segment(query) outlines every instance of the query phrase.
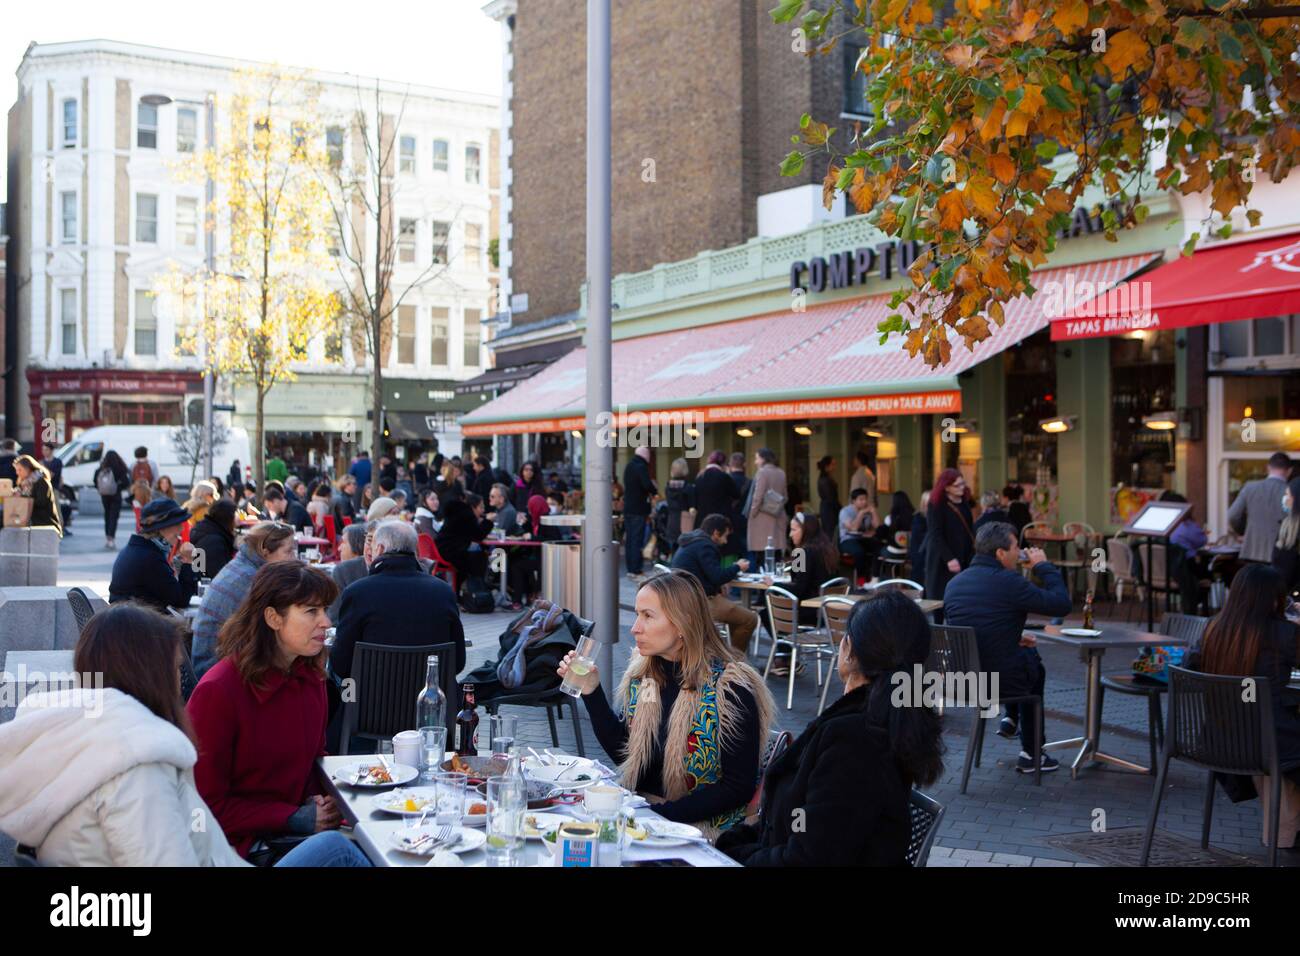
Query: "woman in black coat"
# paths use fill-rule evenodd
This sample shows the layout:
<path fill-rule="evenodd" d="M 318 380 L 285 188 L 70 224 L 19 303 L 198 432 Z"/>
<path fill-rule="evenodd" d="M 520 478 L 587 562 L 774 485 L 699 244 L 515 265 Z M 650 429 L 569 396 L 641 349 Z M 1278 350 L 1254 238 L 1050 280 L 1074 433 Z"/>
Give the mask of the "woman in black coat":
<path fill-rule="evenodd" d="M 1272 704 L 1279 761 L 1285 777 L 1300 785 L 1300 719 L 1293 699 L 1289 699 L 1286 690 L 1296 660 L 1297 626 L 1283 617 L 1286 598 L 1281 575 L 1270 565 L 1248 564 L 1234 576 L 1224 607 L 1208 626 L 1199 647 L 1188 655 L 1185 663 L 1188 668 L 1212 674 L 1265 676 L 1272 686 Z"/>
<path fill-rule="evenodd" d="M 820 521 L 823 528 L 837 529 L 838 525 L 839 515 L 842 506 L 839 498 L 838 485 L 832 473 L 835 463 L 834 458 L 828 455 L 822 457 L 817 463 L 819 474 L 817 481 L 817 492 L 820 503 L 819 510 Z"/>
<path fill-rule="evenodd" d="M 469 492 L 464 499 L 453 499 L 443 504 L 444 522 L 436 538 L 438 552 L 444 559 L 455 566 L 462 582 L 468 576 L 485 578 L 487 569 L 487 552 L 481 549 L 471 551 L 471 545 L 482 541 L 491 529 L 491 523 L 479 518 L 474 509 L 481 504 L 481 498 Z"/>
<path fill-rule="evenodd" d="M 113 566 L 109 589 L 109 604 L 133 600 L 165 613 L 169 607 L 180 609 L 188 607 L 190 599 L 197 591 L 198 577 L 190 567 L 194 548 L 188 542 L 181 545 L 179 553 L 180 566 L 178 571 L 174 571 L 169 559 L 169 552 L 181 536 L 181 525 L 189 520 L 188 512 L 171 499 L 159 498 L 144 506 L 141 513 L 141 531 L 131 536 L 126 547 L 118 554 Z"/>
<path fill-rule="evenodd" d="M 930 496 L 927 512 L 927 525 L 925 567 L 925 597 L 942 600 L 948 581 L 967 566 L 974 554 L 974 524 L 969 491 L 960 472 L 950 468 L 941 472 Z"/>
<path fill-rule="evenodd" d="M 210 507 L 205 517 L 195 524 L 190 535 L 190 541 L 196 552 L 194 568 L 201 576 L 213 579 L 232 560 L 237 550 L 235 543 L 236 505 L 227 498 L 222 498 Z M 196 556 L 202 553 L 202 561 Z"/>
<path fill-rule="evenodd" d="M 29 455 L 20 455 L 14 461 L 14 467 L 17 479 L 15 490 L 18 495 L 32 499 L 32 506 L 29 527 L 33 528 L 52 527 L 61 538 L 63 534 L 61 510 L 54 496 L 52 480 L 47 469 Z"/>
<path fill-rule="evenodd" d="M 845 695 L 816 718 L 785 753 L 769 765 L 764 776 L 759 822 L 735 827 L 718 837 L 717 847 L 746 866 L 906 866 L 910 832 L 909 802 L 911 785 L 926 786 L 938 779 L 943 770 L 940 716 L 922 706 L 891 706 L 893 673 L 908 673 L 928 656 L 930 642 L 929 623 L 914 602 L 898 591 L 888 591 L 857 603 L 839 649 L 838 669 L 845 685 Z"/>

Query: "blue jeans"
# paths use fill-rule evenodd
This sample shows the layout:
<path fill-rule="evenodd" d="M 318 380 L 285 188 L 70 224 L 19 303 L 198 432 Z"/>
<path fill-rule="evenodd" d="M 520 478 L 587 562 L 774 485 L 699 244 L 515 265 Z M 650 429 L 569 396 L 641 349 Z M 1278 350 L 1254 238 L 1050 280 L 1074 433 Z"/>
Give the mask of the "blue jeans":
<path fill-rule="evenodd" d="M 644 559 L 642 555 L 642 550 L 646 542 L 647 516 L 643 515 L 624 513 L 625 547 L 625 560 L 627 572 L 631 574 L 640 574 L 643 569 Z"/>
<path fill-rule="evenodd" d="M 281 867 L 311 868 L 326 867 L 369 867 L 373 864 L 354 843 L 338 831 L 325 831 L 309 837 L 278 861 L 274 866 Z"/>

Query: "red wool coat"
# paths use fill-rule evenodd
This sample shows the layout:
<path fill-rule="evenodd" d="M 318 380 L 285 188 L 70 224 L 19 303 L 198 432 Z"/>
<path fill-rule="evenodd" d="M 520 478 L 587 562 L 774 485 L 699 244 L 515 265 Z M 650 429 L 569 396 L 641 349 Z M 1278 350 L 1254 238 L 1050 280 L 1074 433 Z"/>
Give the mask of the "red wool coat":
<path fill-rule="evenodd" d="M 288 819 L 312 796 L 320 792 L 315 771 L 315 759 L 323 755 L 328 706 L 323 675 L 316 673 L 307 661 L 299 659 L 288 674 L 275 670 L 268 673 L 263 686 L 255 688 L 245 683 L 230 658 L 223 659 L 204 674 L 186 706 L 200 744 L 194 772 L 197 788 L 236 850 L 244 856 L 258 837 L 286 833 Z"/>

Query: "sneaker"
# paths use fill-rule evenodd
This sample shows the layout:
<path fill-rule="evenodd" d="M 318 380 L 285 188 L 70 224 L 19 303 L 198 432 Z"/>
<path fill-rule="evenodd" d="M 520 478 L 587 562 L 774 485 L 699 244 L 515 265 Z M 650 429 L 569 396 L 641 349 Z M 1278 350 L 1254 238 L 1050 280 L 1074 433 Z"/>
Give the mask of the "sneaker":
<path fill-rule="evenodd" d="M 998 736 L 1009 739 L 1015 739 L 1018 735 L 1018 722 L 1014 719 L 1008 716 L 1004 716 L 1000 721 L 998 728 L 996 732 Z"/>
<path fill-rule="evenodd" d="M 115 542 L 110 541 L 106 541 L 105 545 L 105 549 L 110 551 L 115 550 Z"/>
<path fill-rule="evenodd" d="M 1021 773 L 1032 773 L 1035 769 L 1033 761 L 1027 752 L 1021 751 L 1017 764 L 1017 771 Z M 1059 769 L 1059 762 L 1047 753 L 1043 752 L 1040 758 L 1040 766 L 1041 772 L 1050 772 Z"/>

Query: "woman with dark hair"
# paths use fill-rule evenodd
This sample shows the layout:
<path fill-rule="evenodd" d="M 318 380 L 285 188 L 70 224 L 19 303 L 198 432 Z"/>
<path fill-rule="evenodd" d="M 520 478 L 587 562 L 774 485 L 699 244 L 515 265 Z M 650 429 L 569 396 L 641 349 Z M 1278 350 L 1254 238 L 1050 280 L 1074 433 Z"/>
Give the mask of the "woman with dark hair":
<path fill-rule="evenodd" d="M 156 496 L 166 497 L 176 501 L 176 495 L 174 483 L 170 476 L 163 475 L 159 477 L 155 487 Z"/>
<path fill-rule="evenodd" d="M 1292 783 L 1300 784 L 1300 719 L 1293 704 L 1284 700 L 1284 693 L 1296 662 L 1297 626 L 1283 616 L 1286 600 L 1282 578 L 1271 565 L 1249 563 L 1239 570 L 1233 579 L 1223 608 L 1210 622 L 1198 648 L 1188 655 L 1186 662 L 1188 668 L 1212 674 L 1266 677 L 1271 683 L 1276 738 L 1281 768 Z"/>
<path fill-rule="evenodd" d="M 927 523 L 925 569 L 925 597 L 942 600 L 948 581 L 967 566 L 974 554 L 974 534 L 970 492 L 960 472 L 952 467 L 941 472 L 927 500 Z"/>
<path fill-rule="evenodd" d="M 209 508 L 204 518 L 195 524 L 190 536 L 190 542 L 198 553 L 202 554 L 201 567 L 196 557 L 195 570 L 204 577 L 215 578 L 234 557 L 236 550 L 235 539 L 236 505 L 228 498 L 222 497 Z"/>
<path fill-rule="evenodd" d="M 696 824 L 711 835 L 740 824 L 758 783 L 760 753 L 774 719 L 775 704 L 759 673 L 722 639 L 714 625 L 707 596 L 698 579 L 688 571 L 678 570 L 649 577 L 638 589 L 632 635 L 637 647 L 618 686 L 616 702 L 623 712 L 616 715 L 602 689 L 594 666 L 582 682 L 584 699 L 596 736 L 607 753 L 619 761 L 623 786 L 644 793 L 665 819 Z M 570 651 L 556 672 L 564 678 L 574 654 Z"/>
<path fill-rule="evenodd" d="M 33 500 L 28 526 L 32 528 L 53 528 L 61 539 L 63 535 L 62 512 L 55 498 L 50 471 L 31 456 L 23 454 L 14 459 L 13 465 L 16 473 L 15 494 Z"/>
<path fill-rule="evenodd" d="M 791 583 L 787 589 L 802 601 L 819 595 L 821 585 L 834 576 L 832 569 L 838 568 L 839 552 L 825 532 L 818 516 L 803 512 L 796 512 L 790 523 L 789 532 L 792 549 L 792 560 Z M 818 613 L 815 609 L 800 607 L 800 624 L 816 625 Z M 788 654 L 785 663 L 782 667 L 788 666 Z M 777 661 L 783 657 L 778 654 Z"/>
<path fill-rule="evenodd" d="M 1001 491 L 1001 497 L 1006 501 L 1007 515 L 1007 521 L 1015 527 L 1018 535 L 1023 531 L 1024 526 L 1032 521 L 1032 514 L 1028 506 L 1023 500 L 1024 488 L 1017 482 L 1013 481 L 1008 483 Z"/>
<path fill-rule="evenodd" d="M 12 721 L 0 727 L 0 829 L 34 849 L 39 863 L 48 866 L 245 866 L 195 785 L 196 736 L 180 696 L 179 668 L 184 657 L 177 622 L 136 604 L 118 604 L 95 615 L 79 637 L 73 665 L 77 674 L 98 675 L 97 685 L 26 696 Z M 364 856 L 341 834 L 325 834 L 300 846 L 280 863 L 286 866 L 369 866 Z"/>
<path fill-rule="evenodd" d="M 817 491 L 820 503 L 819 512 L 821 528 L 836 528 L 841 507 L 838 491 L 838 485 L 832 473 L 835 466 L 835 459 L 829 455 L 825 455 L 816 463 L 819 474 L 817 481 Z"/>
<path fill-rule="evenodd" d="M 123 504 L 123 494 L 131 488 L 130 475 L 124 461 L 116 451 L 110 450 L 104 456 L 94 474 L 93 481 L 103 503 L 106 541 L 105 546 L 106 550 L 116 550 L 115 538 L 119 519 Z"/>
<path fill-rule="evenodd" d="M 520 469 L 519 477 L 515 479 L 511 494 L 511 502 L 519 513 L 523 513 L 527 509 L 528 501 L 534 494 L 545 498 L 545 492 L 539 466 L 535 461 L 529 460 L 524 462 Z"/>
<path fill-rule="evenodd" d="M 1272 565 L 1281 575 L 1284 591 L 1289 595 L 1300 589 L 1300 477 L 1290 479 L 1283 500 L 1283 519 L 1279 527 L 1279 531 L 1272 558 Z"/>
<path fill-rule="evenodd" d="M 913 676 L 913 666 L 925 662 L 930 646 L 929 623 L 916 604 L 899 591 L 885 591 L 859 603 L 852 612 L 838 652 L 838 671 L 844 683 L 844 695 L 810 723 L 793 745 L 767 768 L 758 823 L 735 827 L 717 840 L 717 847 L 746 866 L 905 866 L 910 834 L 910 787 L 930 785 L 941 776 L 943 747 L 940 716 L 931 708 L 913 705 L 913 693 L 897 693 Z"/>
<path fill-rule="evenodd" d="M 327 611 L 339 591 L 327 574 L 295 561 L 266 563 L 254 577 L 245 601 L 221 629 L 218 641 L 219 661 L 202 677 L 187 705 L 199 743 L 199 758 L 194 771 L 198 789 L 241 856 L 263 855 L 262 838 L 295 834 L 304 836 L 338 827 L 343 819 L 332 798 L 323 795 L 315 771 L 315 760 L 324 754 L 327 707 L 324 667 L 325 630 L 331 626 Z"/>
<path fill-rule="evenodd" d="M 536 590 L 534 585 L 541 568 L 540 548 L 530 547 L 517 547 L 511 550 L 508 565 L 508 582 L 512 599 L 512 610 L 525 604 Z M 549 512 L 548 500 L 538 494 L 529 498 L 527 511 L 518 515 L 519 524 L 515 531 L 521 538 L 533 540 L 558 540 L 562 535 L 563 528 L 541 524 L 540 518 Z"/>

